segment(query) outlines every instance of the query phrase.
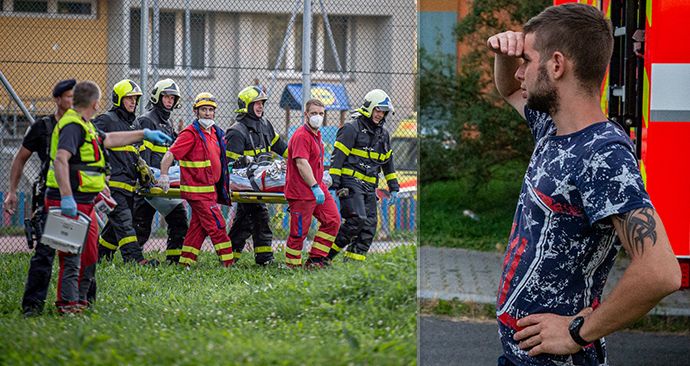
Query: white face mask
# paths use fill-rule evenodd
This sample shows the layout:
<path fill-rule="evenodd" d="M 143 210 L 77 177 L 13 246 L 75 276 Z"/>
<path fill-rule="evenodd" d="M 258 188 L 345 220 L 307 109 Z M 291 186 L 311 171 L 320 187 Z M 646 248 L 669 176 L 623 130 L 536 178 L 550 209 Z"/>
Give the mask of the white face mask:
<path fill-rule="evenodd" d="M 198 120 L 201 126 L 202 126 L 206 129 L 207 129 L 214 125 L 214 120 L 210 119 L 205 119 L 199 118 Z"/>
<path fill-rule="evenodd" d="M 308 124 L 314 129 L 318 129 L 322 126 L 323 122 L 323 116 L 319 115 L 312 115 L 314 116 L 310 116 Z"/>

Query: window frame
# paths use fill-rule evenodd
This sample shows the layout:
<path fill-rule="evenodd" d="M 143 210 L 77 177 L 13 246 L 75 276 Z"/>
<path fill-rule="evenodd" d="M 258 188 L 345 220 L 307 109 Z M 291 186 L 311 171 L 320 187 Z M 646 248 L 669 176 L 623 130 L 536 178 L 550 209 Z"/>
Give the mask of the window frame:
<path fill-rule="evenodd" d="M 175 39 L 181 39 L 180 44 L 175 44 L 174 64 L 177 65 L 173 68 L 168 68 L 158 67 L 158 74 L 161 76 L 176 76 L 174 77 L 186 76 L 186 68 L 181 65 L 184 63 L 184 22 L 185 14 L 184 10 L 178 9 L 162 9 L 160 13 L 173 13 L 175 16 L 175 22 L 174 26 L 175 32 Z M 210 35 L 211 31 L 211 13 L 207 11 L 203 12 L 194 12 L 190 15 L 202 15 L 204 19 L 204 67 L 201 69 L 191 69 L 191 77 L 206 77 L 211 76 L 211 68 L 208 67 L 211 54 L 211 39 Z M 147 38 L 147 47 L 149 51 L 147 55 L 148 59 L 148 73 L 153 73 L 153 66 L 150 65 L 152 54 L 152 28 L 153 16 L 152 11 L 149 11 L 149 22 L 148 26 L 150 37 Z M 130 75 L 136 76 L 140 75 L 140 67 L 132 67 L 128 62 Z M 127 18 L 127 28 L 131 33 L 131 10 L 137 10 L 141 11 L 139 7 L 132 7 Z"/>
<path fill-rule="evenodd" d="M 326 72 L 322 71 L 325 63 L 325 53 L 328 52 L 324 46 L 328 39 L 322 15 L 316 13 L 312 20 L 312 33 L 315 37 L 311 48 L 316 52 L 316 56 L 312 55 L 312 67 L 311 74 L 312 78 L 323 80 L 340 80 L 340 72 L 336 71 L 330 71 Z M 300 79 L 302 75 L 302 70 L 294 70 L 297 63 L 294 56 L 299 52 L 296 45 L 302 43 L 301 36 L 303 32 L 298 31 L 297 27 L 293 27 L 291 36 L 292 41 L 288 43 L 285 52 L 284 69 L 273 70 L 276 60 L 268 60 L 269 68 L 269 75 L 275 71 L 276 78 L 281 79 Z M 354 16 L 343 16 L 347 19 L 345 62 L 343 76 L 344 80 L 352 80 L 354 75 L 350 72 L 353 60 L 352 49 L 354 42 Z M 284 36 L 284 31 L 281 36 L 281 43 Z M 289 23 L 289 13 L 286 18 Z M 268 54 L 272 51 L 267 50 Z M 330 17 L 328 22 L 331 23 Z"/>
<path fill-rule="evenodd" d="M 10 0 L 8 1 L 4 1 L 0 10 L 0 16 L 11 17 L 32 17 L 39 18 L 62 19 L 75 19 L 94 20 L 97 18 L 98 10 L 98 0 L 71 0 L 67 1 L 61 0 L 37 0 L 39 1 L 47 3 L 47 12 L 43 13 L 25 12 L 20 12 L 14 11 L 15 0 Z M 58 3 L 65 2 L 86 3 L 91 4 L 91 14 L 66 14 L 58 13 Z"/>

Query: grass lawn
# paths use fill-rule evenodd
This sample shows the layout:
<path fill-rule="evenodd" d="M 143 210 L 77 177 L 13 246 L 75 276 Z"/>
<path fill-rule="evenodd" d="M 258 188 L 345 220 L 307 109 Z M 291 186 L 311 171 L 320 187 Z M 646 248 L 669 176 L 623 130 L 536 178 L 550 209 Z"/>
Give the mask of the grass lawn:
<path fill-rule="evenodd" d="M 490 251 L 500 249 L 507 241 L 526 165 L 520 162 L 511 162 L 491 168 L 492 178 L 488 183 L 474 188 L 468 179 L 437 182 L 421 185 L 420 194 L 420 219 L 419 232 L 420 244 L 444 247 L 454 247 Z M 464 210 L 470 210 L 479 216 L 478 222 L 462 214 Z"/>
<path fill-rule="evenodd" d="M 19 308 L 28 266 L 29 254 L 3 255 L 0 280 L 0 365 L 343 365 L 410 365 L 416 363 L 416 246 L 404 246 L 386 254 L 370 254 L 365 263 L 344 263 L 339 260 L 330 268 L 318 271 L 288 270 L 275 267 L 259 269 L 247 255 L 235 269 L 222 269 L 213 253 L 202 253 L 198 265 L 189 271 L 179 267 L 163 265 L 157 268 L 139 267 L 119 263 L 98 265 L 98 300 L 94 307 L 82 315 L 58 316 L 52 304 L 55 298 L 55 271 L 44 316 L 24 319 Z"/>

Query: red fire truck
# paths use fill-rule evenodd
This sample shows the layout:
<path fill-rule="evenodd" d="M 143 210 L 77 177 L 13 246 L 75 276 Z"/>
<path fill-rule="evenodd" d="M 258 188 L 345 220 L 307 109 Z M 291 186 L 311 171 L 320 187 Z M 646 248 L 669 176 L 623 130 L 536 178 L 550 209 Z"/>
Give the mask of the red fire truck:
<path fill-rule="evenodd" d="M 682 26 L 690 17 L 690 2 L 682 0 L 590 0 L 578 2 L 598 7 L 611 19 L 614 30 L 614 51 L 609 70 L 602 86 L 602 109 L 608 113 L 609 117 L 627 129 L 636 145 L 642 176 L 653 203 L 663 221 L 675 254 L 680 262 L 683 277 L 682 288 L 690 288 L 690 46 L 690 33 Z M 556 5 L 575 1 L 555 0 Z"/>

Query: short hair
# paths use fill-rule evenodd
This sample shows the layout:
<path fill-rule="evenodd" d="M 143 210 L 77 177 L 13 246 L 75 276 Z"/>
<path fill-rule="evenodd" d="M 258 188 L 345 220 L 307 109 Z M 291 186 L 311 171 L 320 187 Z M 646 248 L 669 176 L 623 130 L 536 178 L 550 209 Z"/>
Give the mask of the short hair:
<path fill-rule="evenodd" d="M 91 81 L 83 81 L 76 84 L 74 88 L 73 106 L 78 108 L 87 107 L 97 100 L 100 99 L 101 93 L 100 89 L 97 84 Z"/>
<path fill-rule="evenodd" d="M 575 3 L 570 3 L 557 6 L 551 6 L 529 20 L 524 27 L 524 34 L 535 33 L 535 49 L 539 52 L 542 62 L 551 57 L 553 52 L 560 51 L 574 62 L 574 74 L 584 88 L 590 90 L 598 90 L 604 77 L 613 52 L 613 39 L 611 23 L 604 16 L 602 12 L 593 6 Z"/>
<path fill-rule="evenodd" d="M 308 100 L 306 104 L 305 105 L 305 113 L 308 112 L 311 106 L 314 105 L 316 106 L 325 108 L 325 106 L 323 102 L 321 100 L 312 98 L 313 99 Z"/>

